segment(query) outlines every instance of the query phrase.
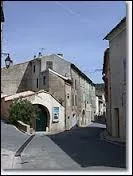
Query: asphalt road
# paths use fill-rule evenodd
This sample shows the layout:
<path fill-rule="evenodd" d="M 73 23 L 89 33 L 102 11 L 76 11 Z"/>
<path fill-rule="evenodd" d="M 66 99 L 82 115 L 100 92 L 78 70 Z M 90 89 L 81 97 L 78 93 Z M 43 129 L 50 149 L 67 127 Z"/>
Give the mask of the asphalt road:
<path fill-rule="evenodd" d="M 71 130 L 56 134 L 47 136 L 42 134 L 43 135 L 36 135 L 31 142 L 26 148 L 23 152 L 22 157 L 23 162 L 22 167 L 24 169 L 61 169 L 70 170 L 85 169 L 91 167 L 103 167 L 126 168 L 126 151 L 124 146 L 119 146 L 112 144 L 100 139 L 100 134 L 105 128 L 100 128 L 95 126 L 102 126 L 97 124 L 97 125 L 94 124 L 89 127 L 85 128 L 76 128 Z"/>
<path fill-rule="evenodd" d="M 16 130 L 16 127 L 12 125 L 4 123 L 5 122 L 1 121 L 1 148 L 4 149 L 9 150 L 13 152 L 17 152 L 15 151 L 18 150 L 18 149 L 24 142 L 29 136 L 28 134 L 20 132 L 17 128 Z"/>
<path fill-rule="evenodd" d="M 18 158 L 14 158 L 15 153 L 19 148 L 25 141 L 28 137 L 29 139 L 29 135 L 23 133 L 16 129 L 13 125 L 7 124 L 2 121 L 1 122 L 1 169 L 11 169 L 17 166 L 16 165 L 15 163 L 18 161 Z"/>
<path fill-rule="evenodd" d="M 104 126 L 100 124 L 95 123 L 85 128 L 75 128 L 71 130 L 56 134 L 47 136 L 48 135 L 40 134 L 36 135 L 33 139 L 27 146 L 24 150 L 21 156 L 21 162 L 15 166 L 16 168 L 23 169 L 34 170 L 32 169 L 39 170 L 43 169 L 48 170 L 56 169 L 61 170 L 80 170 L 84 169 L 86 170 L 90 168 L 100 167 L 105 168 L 126 168 L 126 150 L 124 146 L 120 146 L 112 144 L 100 139 L 100 133 L 104 130 Z M 9 132 L 11 127 L 11 126 L 7 127 L 2 127 L 2 147 L 14 151 L 18 149 L 23 142 L 27 139 L 27 135 L 21 134 L 21 132 L 14 134 L 13 129 L 11 129 L 14 135 Z M 7 129 L 9 130 L 7 133 Z"/>

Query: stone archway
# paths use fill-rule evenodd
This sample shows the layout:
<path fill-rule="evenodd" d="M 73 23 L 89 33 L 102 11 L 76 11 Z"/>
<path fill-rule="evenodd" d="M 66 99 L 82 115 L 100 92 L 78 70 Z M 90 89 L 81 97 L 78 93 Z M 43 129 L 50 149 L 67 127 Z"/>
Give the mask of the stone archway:
<path fill-rule="evenodd" d="M 38 114 L 36 118 L 35 120 L 34 118 L 34 127 L 35 131 L 46 131 L 47 130 L 47 126 L 49 130 L 50 120 L 50 114 L 48 108 L 40 104 L 34 104 L 34 106 L 37 106 L 39 110 Z"/>

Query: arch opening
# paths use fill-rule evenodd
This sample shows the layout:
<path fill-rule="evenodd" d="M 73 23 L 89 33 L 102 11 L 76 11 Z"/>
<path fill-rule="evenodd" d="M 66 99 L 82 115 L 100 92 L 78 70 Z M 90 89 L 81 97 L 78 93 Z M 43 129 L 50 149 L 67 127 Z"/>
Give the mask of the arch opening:
<path fill-rule="evenodd" d="M 38 106 L 36 107 L 40 110 L 39 111 L 35 119 L 34 118 L 33 128 L 36 129 L 34 130 L 38 132 L 41 131 L 47 131 L 47 127 L 49 131 L 50 121 L 50 114 L 48 108 L 40 104 L 34 104 L 34 106 Z"/>

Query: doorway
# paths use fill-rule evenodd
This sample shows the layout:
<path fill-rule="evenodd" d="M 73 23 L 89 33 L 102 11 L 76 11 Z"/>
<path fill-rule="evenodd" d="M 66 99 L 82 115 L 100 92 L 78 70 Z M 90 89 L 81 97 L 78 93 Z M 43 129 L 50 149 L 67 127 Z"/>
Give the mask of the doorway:
<path fill-rule="evenodd" d="M 46 131 L 46 127 L 49 127 L 49 117 L 50 119 L 49 113 L 47 108 L 42 105 L 37 105 L 39 110 L 39 111 L 36 118 L 35 129 L 37 131 Z"/>
<path fill-rule="evenodd" d="M 119 108 L 115 108 L 114 110 L 115 114 L 114 113 L 115 117 L 114 115 L 115 119 L 115 123 L 116 131 L 116 136 L 119 137 L 120 137 L 120 133 L 119 124 Z"/>

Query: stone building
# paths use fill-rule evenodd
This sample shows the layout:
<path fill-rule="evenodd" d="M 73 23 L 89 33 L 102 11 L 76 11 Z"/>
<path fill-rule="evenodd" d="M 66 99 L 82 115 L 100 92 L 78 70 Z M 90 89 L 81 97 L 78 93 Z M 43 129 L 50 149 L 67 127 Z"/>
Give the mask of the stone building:
<path fill-rule="evenodd" d="M 123 140 L 127 139 L 126 138 L 126 46 L 126 18 L 125 16 L 116 27 L 112 29 L 112 30 L 104 39 L 108 40 L 109 42 L 109 47 L 105 52 L 104 56 L 103 75 L 103 79 L 105 82 L 105 90 L 107 109 L 107 127 L 109 132 L 112 136 L 117 137 Z"/>
<path fill-rule="evenodd" d="M 65 109 L 65 114 L 64 112 L 65 120 L 65 126 L 64 128 L 68 130 L 72 128 L 73 126 L 77 125 L 82 126 L 86 126 L 94 119 L 95 105 L 95 84 L 80 70 L 73 64 L 65 60 L 63 56 L 58 54 L 53 54 L 46 56 L 40 56 L 30 61 L 23 63 L 11 66 L 7 69 L 2 67 L 1 74 L 1 89 L 3 93 L 9 96 L 18 93 L 25 91 L 30 91 L 37 92 L 41 90 L 45 90 L 47 92 L 61 104 Z"/>
<path fill-rule="evenodd" d="M 96 99 L 96 108 L 95 115 L 98 116 L 105 116 L 106 110 L 105 96 L 104 89 L 104 84 L 102 83 L 100 84 L 95 84 Z"/>
<path fill-rule="evenodd" d="M 14 94 L 15 95 L 6 96 L 1 99 L 1 114 L 4 118 L 4 120 L 8 120 L 10 118 L 8 110 L 14 99 L 19 98 L 26 99 L 30 101 L 33 105 L 34 106 L 38 106 L 39 110 L 40 110 L 38 114 L 36 119 L 33 119 L 32 124 L 30 128 L 31 128 L 35 129 L 33 130 L 38 132 L 40 131 L 53 132 L 59 132 L 64 130 L 65 128 L 65 108 L 61 105 L 59 101 L 57 100 L 51 95 L 47 92 L 43 90 L 41 90 L 37 92 L 30 91 L 26 91 Z M 27 124 L 22 123 L 25 124 L 21 127 L 21 131 Z M 27 127 L 24 131 L 28 132 Z M 56 112 L 53 111 L 57 110 L 56 111 Z M 58 113 L 57 111 L 58 109 Z"/>

